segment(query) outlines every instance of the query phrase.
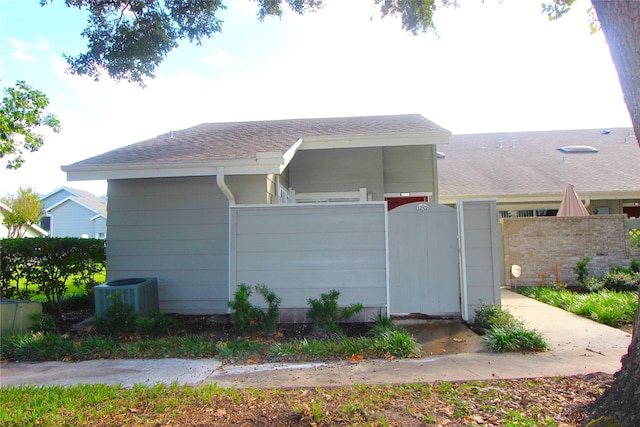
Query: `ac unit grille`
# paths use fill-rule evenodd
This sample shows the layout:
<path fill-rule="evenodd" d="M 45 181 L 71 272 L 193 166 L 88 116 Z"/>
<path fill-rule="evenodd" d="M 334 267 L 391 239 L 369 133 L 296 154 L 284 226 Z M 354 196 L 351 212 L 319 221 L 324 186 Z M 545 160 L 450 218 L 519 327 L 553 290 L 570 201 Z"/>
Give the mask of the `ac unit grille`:
<path fill-rule="evenodd" d="M 147 317 L 159 309 L 157 283 L 157 278 L 153 277 L 152 278 L 130 279 L 123 279 L 115 281 L 111 281 L 94 287 L 95 315 L 99 318 L 103 316 L 106 310 L 112 303 L 111 295 L 118 295 L 119 300 L 124 304 L 131 306 L 136 314 L 141 317 Z M 118 285 L 121 283 L 127 283 L 124 285 Z"/>

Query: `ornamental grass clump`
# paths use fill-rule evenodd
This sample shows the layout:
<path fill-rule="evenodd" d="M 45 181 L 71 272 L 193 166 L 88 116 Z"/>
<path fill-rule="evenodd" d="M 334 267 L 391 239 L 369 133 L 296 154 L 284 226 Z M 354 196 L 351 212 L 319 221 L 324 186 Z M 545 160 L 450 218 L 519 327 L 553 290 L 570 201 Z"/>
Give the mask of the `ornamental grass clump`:
<path fill-rule="evenodd" d="M 476 312 L 475 322 L 485 333 L 482 337 L 483 342 L 488 346 L 490 350 L 497 352 L 537 352 L 548 350 L 548 345 L 542 336 L 538 331 L 528 329 L 522 320 L 517 319 L 509 312 L 496 305 L 490 305 L 484 304 Z"/>

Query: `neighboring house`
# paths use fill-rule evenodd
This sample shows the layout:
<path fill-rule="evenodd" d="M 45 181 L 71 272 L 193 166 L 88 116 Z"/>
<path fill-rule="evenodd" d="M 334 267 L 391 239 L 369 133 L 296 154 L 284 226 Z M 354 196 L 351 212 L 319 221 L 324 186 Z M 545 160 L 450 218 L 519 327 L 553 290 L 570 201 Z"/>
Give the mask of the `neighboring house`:
<path fill-rule="evenodd" d="M 4 212 L 10 212 L 11 208 L 4 203 L 0 202 L 0 238 L 8 238 L 8 230 L 4 222 Z M 48 232 L 37 225 L 33 224 L 28 227 L 24 237 L 44 237 L 48 236 Z"/>
<path fill-rule="evenodd" d="M 608 129 L 551 131 L 452 135 L 450 144 L 438 148 L 441 154 L 438 161 L 440 203 L 454 205 L 458 199 L 481 198 L 495 198 L 502 216 L 556 216 L 566 185 L 571 183 L 591 214 L 618 214 L 625 213 L 631 217 L 640 217 L 640 149 L 631 128 L 613 128 Z"/>
<path fill-rule="evenodd" d="M 45 216 L 41 222 L 42 227 L 48 230 L 51 237 L 73 237 L 106 238 L 107 202 L 105 198 L 96 196 L 89 192 L 67 187 L 61 187 L 40 197 L 45 211 Z"/>
<path fill-rule="evenodd" d="M 437 144 L 447 144 L 451 133 L 421 116 L 407 115 L 202 124 L 188 129 L 175 131 L 63 167 L 69 180 L 108 180 L 109 209 L 107 247 L 108 279 L 157 276 L 161 311 L 187 313 L 227 313 L 227 304 L 239 283 L 263 283 L 283 298 L 282 306 L 295 321 L 306 308 L 307 299 L 335 288 L 341 291 L 340 304 L 363 303 L 367 317 L 381 310 L 449 315 L 469 312 L 467 307 L 461 310 L 457 241 L 456 210 L 438 206 Z M 475 286 L 486 286 L 487 294 L 468 293 L 469 307 L 498 298 L 500 266 L 476 264 L 476 270 L 487 269 Z M 423 259 L 411 259 L 410 268 L 394 268 L 395 263 L 410 260 L 405 254 L 424 253 L 431 250 L 434 265 L 448 264 L 445 276 Z M 474 223 L 488 229 L 486 242 L 493 244 L 495 216 L 486 215 L 487 206 L 469 206 L 484 216 Z M 434 234 L 428 239 L 418 231 L 419 222 L 432 214 L 445 217 L 446 227 L 429 225 Z M 483 248 L 480 252 L 485 261 L 495 248 Z M 409 245 L 432 245 L 415 251 L 405 246 Z M 413 278 L 404 275 L 405 270 L 416 270 Z M 433 285 L 420 288 L 427 276 Z M 446 240 L 437 235 L 444 229 L 448 232 Z M 414 223 L 401 219 L 417 215 Z M 409 288 L 409 281 L 418 281 L 416 287 Z"/>

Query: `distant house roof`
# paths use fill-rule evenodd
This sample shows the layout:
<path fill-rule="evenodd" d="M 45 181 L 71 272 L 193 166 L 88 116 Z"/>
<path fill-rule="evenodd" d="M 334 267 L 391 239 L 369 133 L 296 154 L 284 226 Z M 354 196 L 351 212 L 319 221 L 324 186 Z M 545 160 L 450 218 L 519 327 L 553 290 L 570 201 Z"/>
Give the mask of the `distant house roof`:
<path fill-rule="evenodd" d="M 640 198 L 640 149 L 631 128 L 616 128 L 603 130 L 578 130 L 452 135 L 450 144 L 445 147 L 437 147 L 446 156 L 438 160 L 440 203 L 453 203 L 460 198 L 472 198 L 491 197 L 523 201 L 532 200 L 556 199 L 562 196 L 566 184 L 572 183 L 580 196 L 604 197 L 615 194 L 617 198 Z M 562 152 L 557 149 L 569 146 L 592 146 L 598 152 Z"/>
<path fill-rule="evenodd" d="M 49 212 L 62 204 L 70 201 L 78 204 L 95 213 L 99 217 L 107 217 L 107 202 L 105 198 L 97 196 L 87 191 L 72 188 L 64 186 L 57 189 L 47 194 L 40 197 L 46 204 L 46 200 L 52 196 L 61 192 L 64 192 L 68 194 L 67 196 L 54 203 L 45 206 L 46 211 Z"/>
<path fill-rule="evenodd" d="M 163 176 L 185 176 L 201 174 L 215 175 L 215 167 L 224 166 L 226 174 L 267 173 L 279 173 L 299 149 L 346 148 L 368 146 L 432 144 L 448 143 L 449 132 L 418 114 L 401 115 L 280 120 L 201 124 L 187 129 L 170 132 L 151 139 L 130 145 L 63 167 L 69 179 L 109 179 Z"/>

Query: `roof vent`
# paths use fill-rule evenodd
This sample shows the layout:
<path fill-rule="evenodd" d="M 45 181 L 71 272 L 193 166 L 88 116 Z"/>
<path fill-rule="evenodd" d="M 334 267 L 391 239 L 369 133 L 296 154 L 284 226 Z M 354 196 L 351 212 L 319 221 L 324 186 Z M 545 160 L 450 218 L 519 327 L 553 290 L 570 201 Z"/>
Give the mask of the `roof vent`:
<path fill-rule="evenodd" d="M 170 130 L 169 134 L 169 138 L 173 138 L 174 137 L 174 133 L 173 130 Z"/>
<path fill-rule="evenodd" d="M 516 146 L 516 141 L 518 141 L 514 138 L 512 139 L 511 140 L 511 148 L 515 148 Z"/>
<path fill-rule="evenodd" d="M 503 149 L 503 141 L 501 138 L 498 142 L 497 148 L 501 149 L 502 147 Z"/>
<path fill-rule="evenodd" d="M 608 129 L 604 129 L 606 130 L 602 130 L 602 134 L 604 135 L 608 135 L 612 132 Z"/>
<path fill-rule="evenodd" d="M 564 153 L 597 153 L 598 149 L 595 148 L 590 146 L 579 146 L 575 145 L 577 146 L 567 146 L 558 148 L 558 150 Z"/>

